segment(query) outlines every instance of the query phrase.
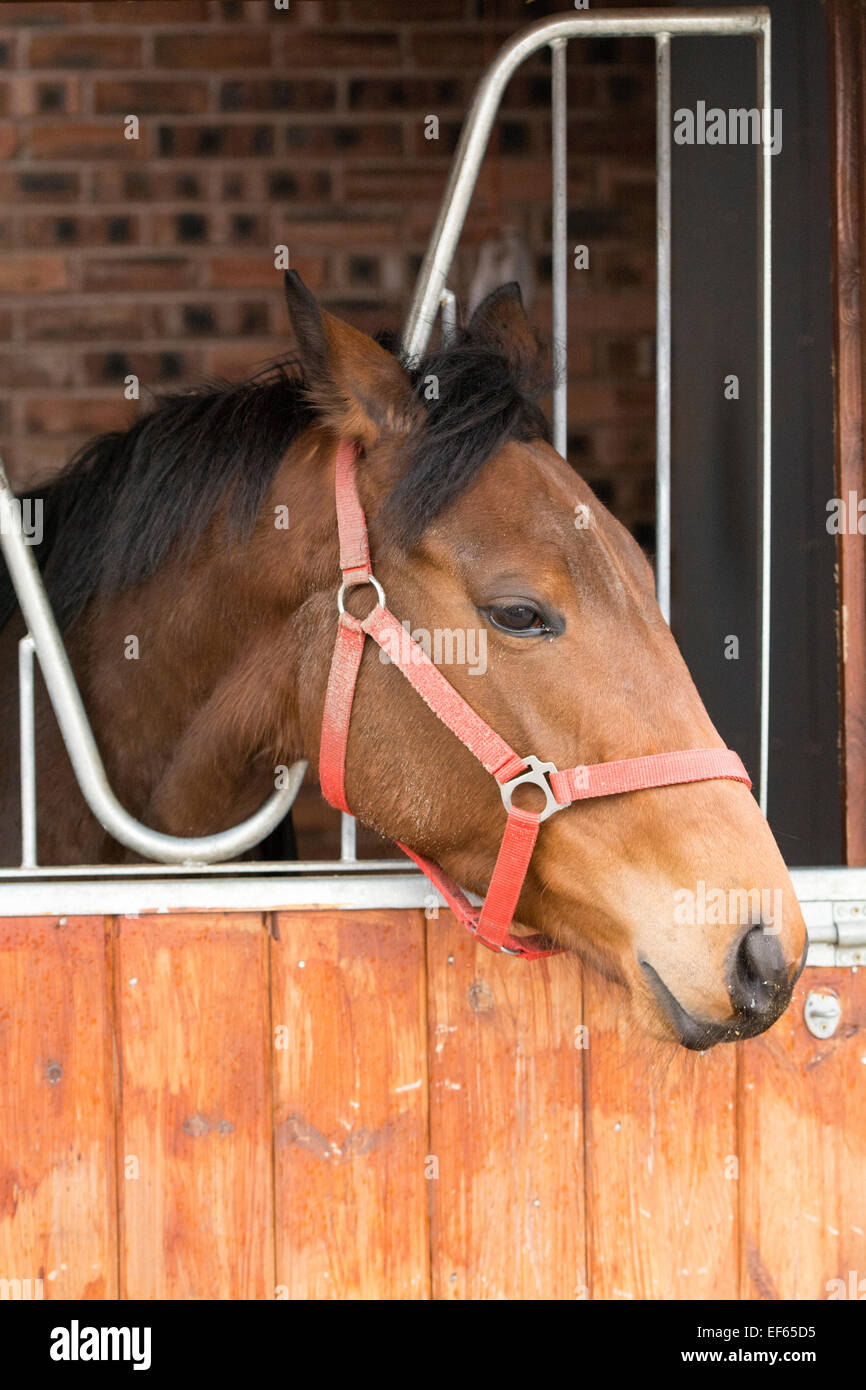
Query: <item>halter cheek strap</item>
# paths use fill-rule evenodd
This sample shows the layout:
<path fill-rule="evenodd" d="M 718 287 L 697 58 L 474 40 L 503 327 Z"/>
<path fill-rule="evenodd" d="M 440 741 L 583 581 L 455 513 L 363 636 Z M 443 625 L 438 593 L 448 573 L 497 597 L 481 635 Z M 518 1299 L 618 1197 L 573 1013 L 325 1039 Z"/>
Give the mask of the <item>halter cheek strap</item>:
<path fill-rule="evenodd" d="M 336 500 L 342 580 L 338 596 L 339 623 L 325 700 L 320 745 L 319 774 L 322 793 L 332 806 L 349 813 L 345 787 L 346 751 L 356 684 L 366 639 L 370 636 L 387 654 L 431 710 L 454 733 L 498 783 L 507 815 L 504 833 L 484 904 L 479 911 L 443 869 L 402 843 L 399 847 L 418 865 L 465 926 L 489 949 L 534 959 L 558 953 L 545 936 L 515 937 L 509 932 L 542 821 L 576 801 L 682 783 L 721 778 L 752 784 L 738 755 L 727 749 L 686 750 L 559 770 L 533 756 L 521 757 L 470 707 L 386 606 L 384 593 L 371 571 L 367 525 L 358 495 L 355 474 L 357 444 L 341 440 L 336 456 Z M 360 585 L 372 585 L 378 603 L 362 621 L 344 610 L 345 592 Z M 513 805 L 514 792 L 523 784 L 537 785 L 545 796 L 544 810 L 532 813 Z"/>

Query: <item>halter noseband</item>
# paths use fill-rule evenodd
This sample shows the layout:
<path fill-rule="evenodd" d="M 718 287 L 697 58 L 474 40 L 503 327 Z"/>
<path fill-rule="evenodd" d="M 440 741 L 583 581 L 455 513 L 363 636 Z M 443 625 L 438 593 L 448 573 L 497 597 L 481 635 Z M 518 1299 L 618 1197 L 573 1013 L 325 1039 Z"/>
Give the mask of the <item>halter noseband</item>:
<path fill-rule="evenodd" d="M 726 749 L 702 749 L 663 753 L 561 770 L 533 756 L 521 758 L 465 701 L 412 638 L 386 606 L 383 590 L 372 574 L 366 520 L 359 499 L 355 474 L 356 444 L 344 440 L 339 443 L 336 459 L 336 500 L 342 580 L 338 595 L 339 624 L 326 693 L 321 734 L 319 774 L 323 796 L 336 808 L 349 813 L 345 789 L 345 760 L 355 687 L 367 636 L 384 649 L 428 706 L 497 780 L 508 818 L 485 901 L 479 911 L 440 866 L 397 842 L 423 872 L 475 938 L 494 951 L 535 959 L 558 953 L 545 936 L 514 937 L 509 932 L 542 821 L 576 801 L 644 789 L 719 778 L 752 784 L 738 754 Z M 365 619 L 359 620 L 345 610 L 344 597 L 351 588 L 371 584 L 378 602 Z M 543 811 L 531 812 L 512 805 L 515 790 L 526 783 L 540 787 L 546 799 Z"/>

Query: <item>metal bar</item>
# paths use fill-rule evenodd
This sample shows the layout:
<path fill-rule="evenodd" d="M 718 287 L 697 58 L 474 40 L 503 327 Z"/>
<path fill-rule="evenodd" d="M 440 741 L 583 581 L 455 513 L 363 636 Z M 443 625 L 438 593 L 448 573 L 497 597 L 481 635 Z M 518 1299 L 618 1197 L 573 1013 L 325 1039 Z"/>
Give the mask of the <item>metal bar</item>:
<path fill-rule="evenodd" d="M 426 906 L 433 888 L 416 870 L 406 871 L 406 861 L 390 861 L 387 867 L 397 871 L 384 873 L 385 864 L 365 860 L 350 872 L 339 873 L 339 863 L 306 864 L 303 873 L 285 874 L 290 865 L 271 866 L 282 872 L 270 876 L 257 872 L 262 866 L 250 864 L 251 874 L 242 874 L 243 865 L 219 875 L 179 874 L 168 877 L 143 873 L 154 866 L 119 866 L 110 875 L 94 876 L 92 870 L 57 870 L 58 878 L 37 870 L 28 878 L 16 870 L 16 877 L 0 882 L 0 917 L 189 910 L 205 911 L 238 908 L 263 911 L 284 909 L 326 910 L 330 908 L 418 908 Z M 795 868 L 790 871 L 809 929 L 810 942 L 815 945 L 839 943 L 836 905 L 858 901 L 866 903 L 866 869 Z M 138 872 L 139 878 L 121 876 Z M 377 872 L 360 872 L 369 867 Z"/>
<path fill-rule="evenodd" d="M 423 908 L 429 904 L 431 893 L 443 908 L 445 904 L 421 873 L 406 872 L 392 875 L 319 875 L 281 879 L 248 877 L 229 877 L 204 881 L 175 876 L 143 880 L 114 879 L 40 880 L 33 882 L 11 882 L 0 885 L 0 919 L 5 916 L 52 916 L 189 911 L 255 911 L 353 909 Z"/>
<path fill-rule="evenodd" d="M 636 9 L 608 10 L 601 14 L 584 13 L 539 21 L 521 32 L 505 45 L 479 82 L 454 158 L 437 220 L 420 272 L 413 301 L 403 332 L 404 351 L 414 360 L 425 350 L 435 321 L 441 292 L 450 268 L 502 93 L 514 71 L 538 49 L 560 38 L 625 36 L 652 37 L 660 33 L 675 35 L 730 35 L 759 33 L 770 21 L 767 6 L 727 9 L 654 10 Z"/>
<path fill-rule="evenodd" d="M 351 814 L 341 813 L 341 845 L 340 856 L 342 862 L 354 863 L 357 859 L 357 831 L 356 820 Z"/>
<path fill-rule="evenodd" d="M 759 633 L 760 649 L 759 672 L 759 750 L 758 799 L 763 813 L 767 814 L 768 790 L 770 696 L 772 447 L 772 269 L 771 136 L 772 120 L 771 35 L 769 20 L 759 33 L 757 40 L 758 86 L 758 106 L 761 113 L 761 140 L 758 158 L 758 195 L 760 238 L 759 274 L 759 354 L 760 372 L 759 411 L 759 533 L 760 563 Z"/>
<path fill-rule="evenodd" d="M 181 865 L 172 871 L 180 879 L 203 880 L 230 876 L 299 877 L 315 875 L 407 872 L 407 859 L 403 857 L 397 859 L 363 860 L 347 863 L 341 860 L 269 861 L 240 861 L 236 863 Z M 116 878 L 141 879 L 165 875 L 166 866 L 150 863 L 119 865 L 64 865 L 0 868 L 0 883 L 54 879 L 99 878 Z"/>
<path fill-rule="evenodd" d="M 656 252 L 657 266 L 656 301 L 656 576 L 657 601 L 665 620 L 670 623 L 671 605 L 671 77 L 669 32 L 656 35 L 656 135 L 657 203 Z"/>
<path fill-rule="evenodd" d="M 455 293 L 451 289 L 443 288 L 440 296 L 442 345 L 448 345 L 455 340 L 457 332 L 457 302 Z"/>
<path fill-rule="evenodd" d="M 49 696 L 82 794 L 99 822 L 116 840 L 145 857 L 168 863 L 202 862 L 233 858 L 260 842 L 281 821 L 292 805 L 303 778 L 307 763 L 297 761 L 288 772 L 288 787 L 276 790 L 260 810 L 240 824 L 211 836 L 175 837 L 147 828 L 126 811 L 112 792 L 34 557 L 18 526 L 8 520 L 15 515 L 15 501 L 0 460 L 0 514 L 5 520 L 0 526 L 0 544 L 27 628 L 36 648 Z"/>
<path fill-rule="evenodd" d="M 23 868 L 35 868 L 37 861 L 36 781 L 34 699 L 34 642 L 28 634 L 18 642 L 19 676 L 19 746 L 21 830 L 21 864 Z"/>
<path fill-rule="evenodd" d="M 568 329 L 567 282 L 567 39 L 559 38 L 551 42 L 552 72 L 551 96 L 552 138 L 552 326 L 554 383 L 553 388 L 553 446 L 563 457 L 567 457 Z"/>

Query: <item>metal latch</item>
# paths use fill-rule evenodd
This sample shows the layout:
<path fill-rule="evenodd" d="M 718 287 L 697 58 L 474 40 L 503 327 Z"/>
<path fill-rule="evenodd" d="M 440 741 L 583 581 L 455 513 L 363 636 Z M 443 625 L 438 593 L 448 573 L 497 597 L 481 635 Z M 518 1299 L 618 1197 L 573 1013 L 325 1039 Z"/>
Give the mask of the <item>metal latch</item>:
<path fill-rule="evenodd" d="M 805 1002 L 804 1019 L 807 1029 L 815 1038 L 826 1039 L 835 1032 L 841 1017 L 841 1003 L 834 991 L 821 989 L 810 991 Z"/>
<path fill-rule="evenodd" d="M 807 924 L 810 942 L 807 962 L 808 966 L 841 967 L 866 966 L 866 901 L 841 901 L 826 900 L 801 903 Z"/>

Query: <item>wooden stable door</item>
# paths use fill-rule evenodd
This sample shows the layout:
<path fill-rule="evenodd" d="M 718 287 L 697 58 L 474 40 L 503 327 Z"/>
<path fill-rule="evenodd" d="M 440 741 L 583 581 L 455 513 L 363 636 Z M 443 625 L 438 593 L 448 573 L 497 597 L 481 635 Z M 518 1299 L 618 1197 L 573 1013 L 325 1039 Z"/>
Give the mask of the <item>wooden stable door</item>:
<path fill-rule="evenodd" d="M 866 1269 L 866 1102 L 864 1092 L 866 981 L 863 972 L 807 971 L 787 1016 L 760 1040 L 699 1055 L 645 1043 L 633 1030 L 622 994 L 565 957 L 529 964 L 478 948 L 446 912 L 310 912 L 0 920 L 0 1043 L 8 1074 L 0 1112 L 0 1279 L 36 1281 L 44 1298 L 630 1299 L 827 1298 L 832 1281 Z M 824 1043 L 802 1024 L 802 999 L 814 984 L 833 986 L 843 999 L 843 1025 Z"/>

